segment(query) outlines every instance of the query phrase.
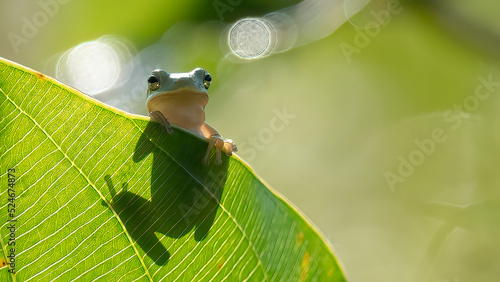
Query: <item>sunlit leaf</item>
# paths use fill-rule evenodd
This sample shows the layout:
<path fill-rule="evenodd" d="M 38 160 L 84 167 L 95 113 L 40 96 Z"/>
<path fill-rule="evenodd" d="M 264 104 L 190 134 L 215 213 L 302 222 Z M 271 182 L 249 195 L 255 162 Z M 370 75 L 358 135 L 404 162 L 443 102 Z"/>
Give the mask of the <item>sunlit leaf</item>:
<path fill-rule="evenodd" d="M 0 148 L 2 189 L 0 194 L 1 206 L 2 260 L 11 253 L 15 254 L 15 276 L 8 272 L 9 266 L 1 268 L 0 281 L 94 280 L 112 281 L 153 280 L 241 280 L 297 280 L 342 281 L 346 280 L 329 247 L 307 221 L 269 188 L 238 157 L 223 157 L 223 165 L 202 165 L 201 161 L 207 142 L 175 126 L 173 135 L 166 134 L 148 118 L 129 114 L 110 107 L 92 99 L 39 73 L 3 60 L 0 64 Z M 15 178 L 15 222 L 9 224 L 10 215 L 6 213 L 9 201 L 8 181 Z M 15 250 L 10 252 L 9 239 L 15 235 Z M 15 224 L 15 232 L 7 229 L 10 224 Z"/>

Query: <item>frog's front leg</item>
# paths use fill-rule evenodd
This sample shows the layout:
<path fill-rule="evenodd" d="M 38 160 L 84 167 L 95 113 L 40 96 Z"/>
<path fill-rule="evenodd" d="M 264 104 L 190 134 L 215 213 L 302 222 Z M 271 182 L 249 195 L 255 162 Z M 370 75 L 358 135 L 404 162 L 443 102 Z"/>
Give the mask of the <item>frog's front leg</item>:
<path fill-rule="evenodd" d="M 232 156 L 232 152 L 237 152 L 238 150 L 236 146 L 232 140 L 228 139 L 223 139 L 217 130 L 205 122 L 202 126 L 201 130 L 204 136 L 209 139 L 209 144 L 206 151 L 203 161 L 206 164 L 208 164 L 210 159 L 210 154 L 214 146 L 216 150 L 215 159 L 215 163 L 218 165 L 222 164 L 221 153 L 223 147 L 225 152 L 228 156 Z"/>
<path fill-rule="evenodd" d="M 152 119 L 156 121 L 161 125 L 162 129 L 170 134 L 173 134 L 173 130 L 172 127 L 168 121 L 163 114 L 159 111 L 152 111 L 154 112 L 150 112 L 149 114 Z"/>

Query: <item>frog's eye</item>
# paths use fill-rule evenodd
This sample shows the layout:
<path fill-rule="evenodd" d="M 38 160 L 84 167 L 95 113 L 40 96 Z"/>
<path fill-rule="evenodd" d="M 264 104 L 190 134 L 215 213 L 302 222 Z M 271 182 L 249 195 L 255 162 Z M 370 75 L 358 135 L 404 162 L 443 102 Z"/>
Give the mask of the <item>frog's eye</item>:
<path fill-rule="evenodd" d="M 148 86 L 150 90 L 154 91 L 160 88 L 160 84 L 159 80 L 155 75 L 151 75 L 148 79 Z"/>
<path fill-rule="evenodd" d="M 212 80 L 212 78 L 210 74 L 206 74 L 204 78 L 204 86 L 207 90 L 208 89 Z"/>

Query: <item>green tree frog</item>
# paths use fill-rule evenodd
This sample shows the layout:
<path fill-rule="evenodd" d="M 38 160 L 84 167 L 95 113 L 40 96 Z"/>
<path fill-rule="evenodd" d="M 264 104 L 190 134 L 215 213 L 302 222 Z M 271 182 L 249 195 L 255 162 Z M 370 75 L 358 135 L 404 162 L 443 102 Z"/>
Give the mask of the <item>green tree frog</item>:
<path fill-rule="evenodd" d="M 197 68 L 188 73 L 169 73 L 161 69 L 157 69 L 152 72 L 147 81 L 148 85 L 146 105 L 150 118 L 161 125 L 164 131 L 173 134 L 171 123 L 186 129 L 197 135 L 205 137 L 209 140 L 209 144 L 203 160 L 204 163 L 209 163 L 211 153 L 214 146 L 216 150 L 215 162 L 218 166 L 222 163 L 221 156 L 221 149 L 229 156 L 238 149 L 231 139 L 223 139 L 217 130 L 205 122 L 205 113 L 204 111 L 209 99 L 207 91 L 211 83 L 212 79 L 211 75 L 205 70 L 201 68 Z"/>

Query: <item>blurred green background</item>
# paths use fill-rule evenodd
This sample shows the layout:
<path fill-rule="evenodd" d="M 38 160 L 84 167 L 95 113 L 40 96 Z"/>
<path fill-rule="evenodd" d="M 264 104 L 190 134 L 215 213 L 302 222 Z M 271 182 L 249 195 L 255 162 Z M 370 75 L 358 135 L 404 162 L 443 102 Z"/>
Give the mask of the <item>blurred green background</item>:
<path fill-rule="evenodd" d="M 331 243 L 350 281 L 497 281 L 500 276 L 500 199 L 498 170 L 500 117 L 497 109 L 500 105 L 500 4 L 494 0 L 376 1 L 306 1 L 222 0 L 156 1 L 0 0 L 0 56 L 58 78 L 104 102 L 133 113 L 145 114 L 145 81 L 153 68 L 159 67 L 171 72 L 187 72 L 198 66 L 207 69 L 214 79 L 210 90 L 211 100 L 207 107 L 207 121 L 240 146 L 240 154 L 262 178 L 303 212 Z M 277 48 L 261 58 L 246 60 L 231 54 L 227 41 L 229 29 L 234 22 L 247 17 L 268 17 L 270 38 Z M 84 42 L 105 43 L 108 49 L 90 49 L 77 55 L 69 52 Z M 255 40 L 266 40 L 265 36 L 240 34 L 240 47 L 252 46 Z M 86 90 L 85 86 L 105 76 L 99 90 Z M 102 55 L 111 50 L 118 52 L 110 59 Z M 365 8 L 351 17 L 360 5 Z"/>

